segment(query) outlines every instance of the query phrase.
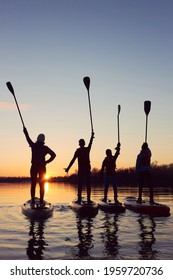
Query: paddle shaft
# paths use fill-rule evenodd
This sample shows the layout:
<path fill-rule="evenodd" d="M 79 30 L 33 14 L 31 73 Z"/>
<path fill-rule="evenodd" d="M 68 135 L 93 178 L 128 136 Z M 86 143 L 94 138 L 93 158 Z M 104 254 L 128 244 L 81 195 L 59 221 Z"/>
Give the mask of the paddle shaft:
<path fill-rule="evenodd" d="M 148 115 L 146 115 L 146 121 L 145 134 L 145 141 L 147 144 L 147 140 L 148 126 Z"/>
<path fill-rule="evenodd" d="M 91 130 L 93 133 L 93 127 L 92 114 L 91 108 L 90 95 L 89 90 L 87 90 L 88 94 L 88 98 L 89 108 L 90 116 Z"/>
<path fill-rule="evenodd" d="M 23 125 L 24 128 L 25 126 L 25 125 L 21 114 L 17 100 L 14 94 L 14 97 L 16 104 L 19 114 L 21 121 Z"/>
<path fill-rule="evenodd" d="M 120 143 L 120 132 L 119 119 L 120 109 L 121 109 L 120 105 L 118 105 L 118 109 L 117 120 L 118 134 L 118 143 Z"/>
<path fill-rule="evenodd" d="M 92 114 L 91 107 L 90 94 L 89 90 L 90 86 L 90 78 L 86 76 L 86 77 L 83 78 L 83 81 L 85 86 L 87 90 L 88 96 L 89 111 L 90 116 L 91 130 L 93 133 L 93 125 Z"/>
<path fill-rule="evenodd" d="M 144 104 L 144 110 L 146 115 L 146 119 L 145 134 L 145 141 L 147 144 L 147 140 L 148 126 L 148 116 L 151 109 L 151 101 L 145 101 Z"/>

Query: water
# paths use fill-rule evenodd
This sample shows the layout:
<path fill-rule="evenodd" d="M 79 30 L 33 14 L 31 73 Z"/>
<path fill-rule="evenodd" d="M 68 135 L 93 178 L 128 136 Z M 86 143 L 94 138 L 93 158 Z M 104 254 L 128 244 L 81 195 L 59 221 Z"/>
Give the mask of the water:
<path fill-rule="evenodd" d="M 0 260 L 17 260 L 40 259 L 50 260 L 51 259 L 72 260 L 83 259 L 98 259 L 107 260 L 111 259 L 128 260 L 138 260 L 142 259 L 161 260 L 173 260 L 172 244 L 173 228 L 173 217 L 172 213 L 173 209 L 173 190 L 169 189 L 155 189 L 156 194 L 155 198 L 158 202 L 166 204 L 171 208 L 171 216 L 167 217 L 152 217 L 145 215 L 141 215 L 128 210 L 119 215 L 106 213 L 100 210 L 96 216 L 92 218 L 81 218 L 69 208 L 69 203 L 76 195 L 76 189 L 73 185 L 60 183 L 46 183 L 46 188 L 45 199 L 54 204 L 55 207 L 53 216 L 45 221 L 32 221 L 25 217 L 21 212 L 21 206 L 29 197 L 30 188 L 29 184 L 0 184 Z M 119 200 L 122 201 L 127 196 L 136 196 L 137 192 L 136 188 L 121 187 L 119 190 Z M 92 194 L 92 199 L 97 201 L 102 195 L 103 189 L 101 185 L 93 189 Z M 111 188 L 108 196 L 113 197 Z"/>

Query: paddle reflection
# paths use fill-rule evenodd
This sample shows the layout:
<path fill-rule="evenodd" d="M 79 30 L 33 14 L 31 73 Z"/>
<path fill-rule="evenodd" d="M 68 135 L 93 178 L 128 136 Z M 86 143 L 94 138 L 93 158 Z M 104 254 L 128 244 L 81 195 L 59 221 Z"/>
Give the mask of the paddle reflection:
<path fill-rule="evenodd" d="M 118 240 L 118 225 L 119 215 L 117 214 L 105 213 L 104 219 L 103 226 L 102 225 L 103 230 L 101 233 L 101 238 L 104 245 L 104 249 L 103 253 L 107 256 L 111 258 L 118 258 L 120 246 Z"/>
<path fill-rule="evenodd" d="M 155 244 L 156 239 L 154 234 L 156 230 L 156 224 L 154 218 L 155 217 L 145 216 L 141 215 L 139 219 L 138 220 L 140 231 L 140 239 L 139 244 L 140 248 L 139 249 L 139 253 L 141 257 L 141 259 L 157 259 L 158 252 L 156 251 L 158 250 L 153 249 L 153 245 Z"/>
<path fill-rule="evenodd" d="M 29 259 L 34 260 L 39 260 L 43 259 L 43 256 L 44 252 L 48 246 L 48 244 L 45 240 L 44 235 L 45 224 L 45 220 L 39 220 L 41 221 L 35 220 L 30 220 L 29 235 L 30 238 L 28 242 L 28 246 L 26 250 L 27 255 Z"/>

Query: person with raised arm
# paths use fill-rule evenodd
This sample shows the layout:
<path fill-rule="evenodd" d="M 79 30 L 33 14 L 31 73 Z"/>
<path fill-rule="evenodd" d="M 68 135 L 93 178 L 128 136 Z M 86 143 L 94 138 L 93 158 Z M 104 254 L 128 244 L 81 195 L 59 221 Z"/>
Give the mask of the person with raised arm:
<path fill-rule="evenodd" d="M 101 171 L 100 173 L 102 178 L 104 175 L 104 195 L 103 202 L 107 202 L 107 198 L 109 186 L 111 184 L 113 188 L 114 194 L 114 199 L 115 203 L 119 203 L 118 199 L 117 198 L 118 196 L 117 191 L 117 187 L 116 168 L 116 161 L 120 153 L 120 148 L 121 144 L 119 143 L 118 143 L 116 148 L 115 149 L 116 151 L 114 155 L 112 155 L 112 151 L 109 149 L 106 150 L 106 156 L 102 163 Z"/>
<path fill-rule="evenodd" d="M 40 205 L 44 205 L 44 183 L 46 172 L 46 165 L 51 162 L 53 161 L 56 156 L 55 152 L 52 151 L 49 147 L 45 145 L 45 135 L 43 134 L 39 134 L 37 138 L 37 141 L 35 142 L 32 141 L 26 128 L 25 126 L 23 129 L 26 139 L 28 143 L 31 148 L 32 153 L 31 166 L 30 172 L 31 180 L 31 206 L 35 204 L 35 193 L 37 181 L 37 176 L 39 176 L 40 194 Z M 46 161 L 46 155 L 50 155 L 50 156 Z"/>
<path fill-rule="evenodd" d="M 90 203 L 91 203 L 91 171 L 90 156 L 90 152 L 92 145 L 94 137 L 94 133 L 92 130 L 90 141 L 88 146 L 86 148 L 85 145 L 85 141 L 84 139 L 80 139 L 79 142 L 79 148 L 75 151 L 74 155 L 67 168 L 65 168 L 65 172 L 69 173 L 68 172 L 75 161 L 77 158 L 78 160 L 78 198 L 76 202 L 77 203 L 81 203 L 82 197 L 82 189 L 85 179 L 87 191 L 87 202 Z"/>

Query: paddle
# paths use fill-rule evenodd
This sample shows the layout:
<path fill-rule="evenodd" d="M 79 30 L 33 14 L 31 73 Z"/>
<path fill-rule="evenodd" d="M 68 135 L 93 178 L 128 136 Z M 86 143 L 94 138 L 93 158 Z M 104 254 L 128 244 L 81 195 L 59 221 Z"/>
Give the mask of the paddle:
<path fill-rule="evenodd" d="M 148 117 L 151 107 L 151 101 L 144 101 L 144 109 L 146 116 L 146 122 L 145 137 L 145 141 L 147 144 L 147 136 L 148 122 Z"/>
<path fill-rule="evenodd" d="M 16 105 L 20 116 L 21 122 L 22 120 L 23 127 L 25 127 L 23 119 L 21 114 L 17 100 L 15 96 L 15 94 L 12 84 L 9 82 L 6 83 L 7 87 L 12 94 L 14 98 Z"/>
<path fill-rule="evenodd" d="M 89 109 L 90 115 L 91 129 L 92 133 L 93 131 L 93 126 L 92 115 L 91 108 L 90 95 L 89 91 L 90 85 L 90 78 L 88 77 L 84 77 L 83 80 L 85 86 L 87 90 L 88 96 Z"/>
<path fill-rule="evenodd" d="M 119 116 L 121 108 L 120 104 L 119 106 L 118 104 L 118 110 L 117 119 L 118 133 L 118 143 L 120 143 L 120 135 L 119 122 Z"/>

